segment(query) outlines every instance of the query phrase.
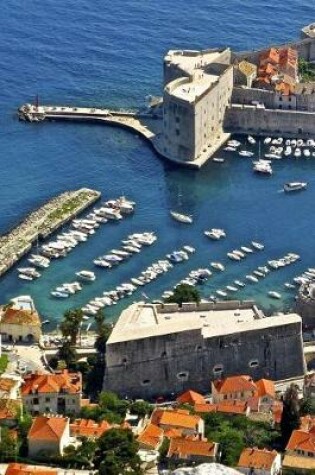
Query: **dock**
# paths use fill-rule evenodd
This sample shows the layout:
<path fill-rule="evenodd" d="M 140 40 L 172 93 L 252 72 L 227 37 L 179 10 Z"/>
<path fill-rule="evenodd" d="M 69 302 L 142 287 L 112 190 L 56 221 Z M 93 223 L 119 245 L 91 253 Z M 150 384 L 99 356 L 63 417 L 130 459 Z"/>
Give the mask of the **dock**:
<path fill-rule="evenodd" d="M 213 140 L 213 144 L 203 151 L 198 159 L 191 162 L 184 162 L 175 157 L 168 155 L 165 151 L 163 132 L 163 121 L 162 117 L 156 114 L 154 110 L 145 112 L 128 110 L 126 109 L 114 110 L 102 108 L 78 107 L 39 105 L 25 104 L 18 109 L 18 115 L 20 120 L 33 123 L 39 123 L 43 121 L 66 121 L 89 122 L 121 127 L 126 129 L 135 133 L 147 141 L 157 155 L 180 166 L 197 169 L 201 168 L 215 153 L 229 138 L 231 134 L 225 133 L 221 134 Z"/>
<path fill-rule="evenodd" d="M 2 276 L 24 256 L 29 252 L 33 245 L 41 239 L 45 239 L 59 228 L 100 199 L 101 193 L 98 191 L 86 188 L 65 192 L 50 200 L 38 209 L 29 214 L 21 223 L 6 234 L 0 236 L 0 276 Z"/>

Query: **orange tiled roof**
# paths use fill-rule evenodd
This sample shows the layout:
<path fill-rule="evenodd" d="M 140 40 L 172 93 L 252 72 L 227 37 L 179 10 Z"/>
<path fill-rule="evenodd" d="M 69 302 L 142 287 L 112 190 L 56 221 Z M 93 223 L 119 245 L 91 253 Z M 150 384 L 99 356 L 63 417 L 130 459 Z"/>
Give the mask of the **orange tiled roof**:
<path fill-rule="evenodd" d="M 299 450 L 307 451 L 310 452 L 315 453 L 315 435 L 311 432 L 306 431 L 302 430 L 294 430 L 292 433 L 288 443 L 286 447 L 286 450 L 294 451 Z"/>
<path fill-rule="evenodd" d="M 63 417 L 49 416 L 39 416 L 34 419 L 31 427 L 28 433 L 28 439 L 36 440 L 55 441 L 59 441 L 64 433 L 68 422 L 68 418 Z"/>
<path fill-rule="evenodd" d="M 294 93 L 294 87 L 290 84 L 287 83 L 283 81 L 280 82 L 275 85 L 275 87 L 276 91 L 281 93 L 281 94 L 285 96 L 289 96 L 293 91 Z"/>
<path fill-rule="evenodd" d="M 265 62 L 270 62 L 276 64 L 280 63 L 279 62 L 279 51 L 275 48 L 271 48 L 267 50 L 266 50 L 261 53 L 259 57 L 259 61 L 260 63 Z"/>
<path fill-rule="evenodd" d="M 164 436 L 169 439 L 174 438 L 178 438 L 182 437 L 183 433 L 183 430 L 172 428 L 168 428 L 164 430 Z"/>
<path fill-rule="evenodd" d="M 200 420 L 200 416 L 190 415 L 189 411 L 179 410 L 164 410 L 161 415 L 158 425 L 161 425 L 173 427 L 177 427 L 185 429 L 191 429 L 196 430 L 198 424 Z"/>
<path fill-rule="evenodd" d="M 204 403 L 206 404 L 195 404 L 194 409 L 196 413 L 205 413 L 216 412 L 217 409 L 217 405 L 215 404 L 210 404 Z"/>
<path fill-rule="evenodd" d="M 239 376 L 234 376 L 228 377 L 222 380 L 218 380 L 213 383 L 216 389 L 219 394 L 226 394 L 238 392 L 252 391 L 256 391 L 256 386 L 251 377 L 247 375 L 241 375 Z"/>
<path fill-rule="evenodd" d="M 262 469 L 266 469 L 270 470 L 275 459 L 278 454 L 275 450 L 270 451 L 266 449 L 249 448 L 245 448 L 242 452 L 238 463 L 238 467 L 249 468 Z"/>
<path fill-rule="evenodd" d="M 257 388 L 258 394 L 259 397 L 268 396 L 275 398 L 276 396 L 274 382 L 270 380 L 265 379 L 261 379 L 255 382 Z"/>
<path fill-rule="evenodd" d="M 210 442 L 201 440 L 194 440 L 183 438 L 177 438 L 171 439 L 167 457 L 176 456 L 183 459 L 193 456 L 214 457 L 215 453 L 216 444 L 214 442 Z"/>
<path fill-rule="evenodd" d="M 18 416 L 19 411 L 21 403 L 17 400 L 8 399 L 4 398 L 0 398 L 0 420 L 9 419 L 16 419 Z"/>
<path fill-rule="evenodd" d="M 89 419 L 77 419 L 72 423 L 70 425 L 70 432 L 71 436 L 80 437 L 84 437 L 97 438 L 99 437 L 113 426 L 105 420 L 98 423 L 93 420 Z"/>
<path fill-rule="evenodd" d="M 22 388 L 22 394 L 23 396 L 34 393 L 52 393 L 64 391 L 64 392 L 73 394 L 77 393 L 81 393 L 82 385 L 82 379 L 80 373 L 69 373 L 66 369 L 62 372 L 53 374 L 42 374 L 34 373 L 26 376 Z"/>
<path fill-rule="evenodd" d="M 45 468 L 38 466 L 33 466 L 24 464 L 16 463 L 10 463 L 7 468 L 5 474 L 6 475 L 38 475 L 36 474 L 45 475 L 57 475 L 57 470 L 55 469 L 51 469 Z"/>
<path fill-rule="evenodd" d="M 159 446 L 163 438 L 163 430 L 161 429 L 157 426 L 151 423 L 149 423 L 144 429 L 141 433 L 138 438 L 138 442 L 143 445 L 151 447 L 151 448 L 156 450 Z"/>
<path fill-rule="evenodd" d="M 190 390 L 188 390 L 179 396 L 176 400 L 178 403 L 183 404 L 187 403 L 192 405 L 197 404 L 202 404 L 206 403 L 204 397 L 200 394 L 194 391 Z"/>
<path fill-rule="evenodd" d="M 31 325 L 35 325 L 37 326 L 41 324 L 40 319 L 36 311 L 27 310 L 8 307 L 4 312 L 1 317 L 1 323 L 7 324 L 11 324 L 24 325 L 24 324 Z"/>
<path fill-rule="evenodd" d="M 247 410 L 247 402 L 245 401 L 238 400 L 234 399 L 236 400 L 224 400 L 217 404 L 217 412 L 220 412 L 232 414 L 246 414 Z"/>

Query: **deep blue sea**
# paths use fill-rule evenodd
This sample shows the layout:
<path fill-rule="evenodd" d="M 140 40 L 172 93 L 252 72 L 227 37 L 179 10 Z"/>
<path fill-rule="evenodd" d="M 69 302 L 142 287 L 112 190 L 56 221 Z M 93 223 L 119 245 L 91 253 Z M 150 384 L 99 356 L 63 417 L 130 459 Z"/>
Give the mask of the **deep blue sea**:
<path fill-rule="evenodd" d="M 204 297 L 240 278 L 271 258 L 278 257 L 289 251 L 298 252 L 302 258 L 299 263 L 273 273 L 269 277 L 237 294 L 241 298 L 255 298 L 267 312 L 293 306 L 294 294 L 284 292 L 283 283 L 309 266 L 315 266 L 314 245 L 315 241 L 314 212 L 315 184 L 315 160 L 282 160 L 275 164 L 273 178 L 260 178 L 253 175 L 249 160 L 227 154 L 225 164 L 210 163 L 200 171 L 178 169 L 160 160 L 141 138 L 126 131 L 99 125 L 60 123 L 25 124 L 17 121 L 16 109 L 23 103 L 33 101 L 37 93 L 41 103 L 63 105 L 82 105 L 118 107 L 141 107 L 147 94 L 161 94 L 163 56 L 169 48 L 204 48 L 228 45 L 237 50 L 252 49 L 272 42 L 276 43 L 296 38 L 302 26 L 315 20 L 314 3 L 304 0 L 289 0 L 280 2 L 245 0 L 206 1 L 168 0 L 116 0 L 112 2 L 83 0 L 9 0 L 1 5 L 0 52 L 0 153 L 1 161 L 0 184 L 1 193 L 0 233 L 4 233 L 25 215 L 51 197 L 65 190 L 88 186 L 102 191 L 104 199 L 124 194 L 137 202 L 136 214 L 122 223 L 106 225 L 86 243 L 78 247 L 64 260 L 54 262 L 37 282 L 24 283 L 18 279 L 16 269 L 12 269 L 0 282 L 0 302 L 5 303 L 8 299 L 20 294 L 31 294 L 41 314 L 56 324 L 66 309 L 84 304 L 91 298 L 137 274 L 155 260 L 184 244 L 192 244 L 197 250 L 189 262 L 180 265 L 144 289 L 149 298 L 158 298 L 165 289 L 169 289 L 192 269 L 209 265 L 210 261 L 219 260 L 227 264 L 227 271 L 213 278 L 201 288 Z M 81 293 L 65 301 L 50 299 L 50 291 L 57 285 L 74 279 L 74 273 L 83 268 L 93 268 L 92 259 L 117 245 L 127 234 L 146 230 L 156 231 L 159 242 L 112 271 L 96 270 L 97 282 L 85 286 Z M 253 239 L 263 241 L 266 246 L 265 251 L 249 257 L 241 263 L 227 262 L 226 252 L 249 242 Z M 288 196 L 279 192 L 285 181 L 304 180 L 310 183 L 308 192 Z M 203 230 L 210 227 L 224 227 L 229 237 L 221 242 L 211 242 L 203 236 Z M 188 227 L 172 221 L 168 214 L 171 208 L 194 215 L 194 224 Z M 116 318 L 123 307 L 142 298 L 141 291 L 106 312 L 110 319 Z M 271 288 L 282 292 L 284 299 L 276 303 L 266 296 Z"/>

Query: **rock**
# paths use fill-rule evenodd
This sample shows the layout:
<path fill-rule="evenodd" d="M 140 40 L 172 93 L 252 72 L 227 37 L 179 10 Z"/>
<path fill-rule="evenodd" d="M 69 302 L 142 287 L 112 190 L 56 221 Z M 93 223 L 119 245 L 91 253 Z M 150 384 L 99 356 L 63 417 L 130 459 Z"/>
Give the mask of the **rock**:
<path fill-rule="evenodd" d="M 241 472 L 220 464 L 216 463 L 205 463 L 195 467 L 191 467 L 179 468 L 169 473 L 172 475 L 239 475 Z"/>

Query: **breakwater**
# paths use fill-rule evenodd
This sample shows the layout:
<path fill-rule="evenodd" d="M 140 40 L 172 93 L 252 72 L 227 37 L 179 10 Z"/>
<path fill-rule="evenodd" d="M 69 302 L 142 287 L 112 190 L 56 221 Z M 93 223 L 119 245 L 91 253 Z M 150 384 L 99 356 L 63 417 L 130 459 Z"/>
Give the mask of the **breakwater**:
<path fill-rule="evenodd" d="M 78 190 L 65 192 L 50 200 L 38 209 L 30 214 L 17 226 L 5 235 L 0 236 L 0 277 L 6 272 L 21 258 L 30 250 L 32 246 L 37 240 L 46 238 L 64 224 L 98 200 L 101 196 L 101 192 L 91 189 L 83 188 Z"/>

